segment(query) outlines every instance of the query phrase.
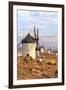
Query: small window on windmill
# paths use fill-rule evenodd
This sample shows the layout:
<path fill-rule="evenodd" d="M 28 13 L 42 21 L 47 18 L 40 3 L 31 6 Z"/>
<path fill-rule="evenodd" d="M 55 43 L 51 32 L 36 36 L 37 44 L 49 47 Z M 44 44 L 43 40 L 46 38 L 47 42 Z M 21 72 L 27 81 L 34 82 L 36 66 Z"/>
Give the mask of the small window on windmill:
<path fill-rule="evenodd" d="M 25 55 L 29 56 L 29 50 L 27 50 L 27 54 Z"/>
<path fill-rule="evenodd" d="M 29 54 L 26 55 L 29 56 Z"/>

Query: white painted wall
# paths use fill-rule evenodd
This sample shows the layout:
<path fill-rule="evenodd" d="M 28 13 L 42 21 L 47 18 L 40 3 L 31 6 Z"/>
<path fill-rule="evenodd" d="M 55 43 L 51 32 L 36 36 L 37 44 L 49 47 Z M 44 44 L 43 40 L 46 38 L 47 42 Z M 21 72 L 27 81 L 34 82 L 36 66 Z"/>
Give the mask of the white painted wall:
<path fill-rule="evenodd" d="M 42 54 L 44 52 L 44 48 L 41 48 L 40 51 Z"/>
<path fill-rule="evenodd" d="M 40 56 L 39 55 L 39 50 L 37 50 L 36 53 L 36 57 Z"/>
<path fill-rule="evenodd" d="M 22 47 L 18 48 L 17 49 L 17 56 L 22 56 Z"/>
<path fill-rule="evenodd" d="M 21 52 L 17 52 L 17 56 L 22 56 L 22 50 Z"/>
<path fill-rule="evenodd" d="M 30 55 L 28 56 L 31 56 L 34 60 L 36 56 L 35 50 L 36 48 L 36 43 L 23 43 L 22 46 L 22 55 L 25 56 L 28 54 Z"/>
<path fill-rule="evenodd" d="M 48 50 L 48 54 L 52 53 L 50 52 L 52 51 Z"/>

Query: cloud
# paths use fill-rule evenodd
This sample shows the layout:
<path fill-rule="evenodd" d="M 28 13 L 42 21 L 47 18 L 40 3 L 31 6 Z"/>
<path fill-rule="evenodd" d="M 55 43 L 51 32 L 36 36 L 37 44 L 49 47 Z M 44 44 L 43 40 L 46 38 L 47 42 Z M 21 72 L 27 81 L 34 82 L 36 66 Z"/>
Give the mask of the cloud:
<path fill-rule="evenodd" d="M 58 37 L 56 36 L 40 36 L 39 40 L 39 44 L 40 46 L 44 45 L 44 47 L 51 48 L 57 48 L 58 46 Z M 18 39 L 18 43 L 25 37 L 23 36 L 19 36 Z M 32 34 L 33 36 L 33 33 Z"/>
<path fill-rule="evenodd" d="M 26 36 L 28 32 L 33 36 L 33 32 L 34 26 L 38 27 L 39 28 L 40 42 L 41 43 L 43 44 L 44 42 L 46 45 L 47 46 L 53 46 L 51 45 L 56 46 L 57 46 L 57 42 L 58 28 L 58 12 L 54 12 L 42 11 L 31 11 L 27 10 L 29 11 L 24 10 L 26 11 L 22 10 L 18 10 L 18 36 L 19 40 L 17 41 L 21 40 L 21 36 L 22 38 Z M 56 38 L 55 36 L 56 34 Z"/>
<path fill-rule="evenodd" d="M 44 45 L 45 47 L 56 48 L 58 47 L 58 37 L 56 36 L 42 36 L 41 38 L 40 36 L 39 43 L 40 45 Z"/>

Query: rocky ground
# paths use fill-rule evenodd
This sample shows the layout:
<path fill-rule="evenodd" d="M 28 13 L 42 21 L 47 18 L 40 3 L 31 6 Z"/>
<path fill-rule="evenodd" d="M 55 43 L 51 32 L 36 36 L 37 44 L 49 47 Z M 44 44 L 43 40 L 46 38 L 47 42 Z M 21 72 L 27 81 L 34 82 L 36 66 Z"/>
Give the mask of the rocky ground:
<path fill-rule="evenodd" d="M 43 60 L 42 61 L 36 60 L 33 59 L 29 56 L 24 57 L 20 56 L 17 57 L 17 78 L 18 80 L 27 79 L 35 79 L 48 78 L 56 78 L 57 76 L 58 71 L 57 70 L 57 56 L 55 54 L 51 55 L 47 54 L 43 54 L 40 56 L 44 56 L 42 58 Z M 48 62 L 49 59 L 50 62 Z"/>

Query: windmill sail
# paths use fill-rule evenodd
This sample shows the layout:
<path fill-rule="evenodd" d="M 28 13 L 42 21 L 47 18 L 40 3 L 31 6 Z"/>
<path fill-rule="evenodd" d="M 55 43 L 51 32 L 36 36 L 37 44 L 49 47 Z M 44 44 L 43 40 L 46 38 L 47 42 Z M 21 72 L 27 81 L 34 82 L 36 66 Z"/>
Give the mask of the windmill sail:
<path fill-rule="evenodd" d="M 34 27 L 34 37 L 36 41 L 36 34 L 35 25 Z"/>
<path fill-rule="evenodd" d="M 39 47 L 38 41 L 39 39 L 39 29 L 37 27 L 37 36 L 36 34 L 37 38 L 36 37 L 37 44 L 37 50 Z"/>
<path fill-rule="evenodd" d="M 17 48 L 22 42 L 22 41 L 18 43 Z"/>
<path fill-rule="evenodd" d="M 39 31 L 38 27 L 36 31 L 35 27 L 34 25 L 34 36 L 36 43 L 36 49 L 40 48 L 39 47 L 38 43 L 39 44 L 38 40 L 39 42 Z"/>
<path fill-rule="evenodd" d="M 39 29 L 37 27 L 37 40 L 39 40 Z"/>

